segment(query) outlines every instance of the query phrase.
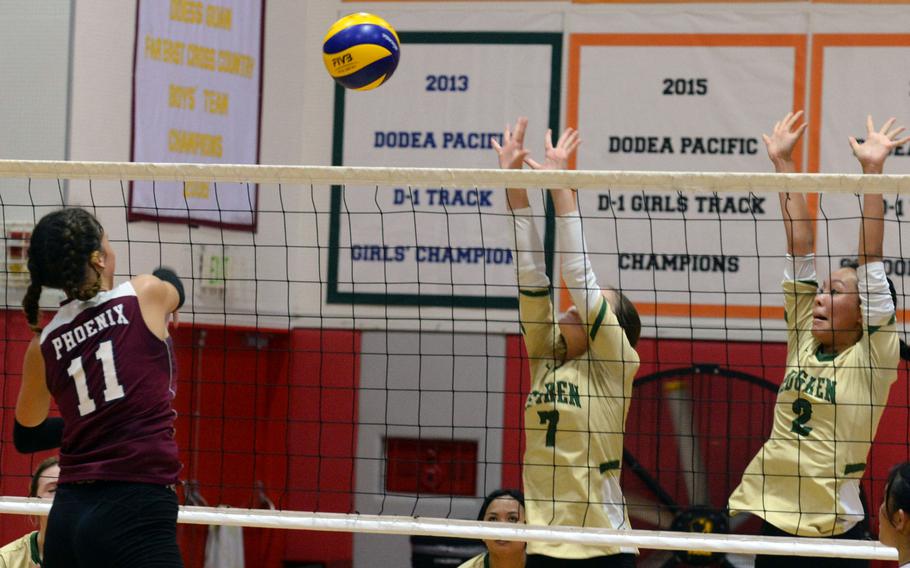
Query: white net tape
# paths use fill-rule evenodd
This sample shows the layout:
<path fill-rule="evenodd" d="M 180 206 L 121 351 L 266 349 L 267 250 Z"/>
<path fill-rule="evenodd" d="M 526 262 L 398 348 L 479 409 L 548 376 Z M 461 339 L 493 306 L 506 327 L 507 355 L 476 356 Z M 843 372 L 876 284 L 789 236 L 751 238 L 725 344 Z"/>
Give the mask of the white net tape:
<path fill-rule="evenodd" d="M 671 191 L 736 191 L 775 192 L 783 191 L 841 193 L 901 193 L 910 191 L 910 175 L 794 174 L 697 172 L 579 171 L 551 171 L 476 169 L 337 167 L 317 166 L 221 165 L 109 162 L 23 161 L 0 160 L 0 178 L 34 178 L 57 179 L 192 181 L 214 182 L 242 180 L 249 183 L 322 184 L 391 184 L 405 182 L 416 184 L 439 184 L 445 187 L 483 186 L 570 187 L 579 189 L 621 186 L 625 189 L 641 189 Z"/>
<path fill-rule="evenodd" d="M 551 527 L 424 518 L 268 511 L 244 509 L 226 511 L 222 508 L 202 507 L 181 507 L 179 522 L 189 524 L 246 526 L 265 528 L 412 535 L 443 536 L 459 538 L 512 540 L 546 542 L 560 542 L 591 545 L 630 546 L 663 550 L 696 550 L 742 554 L 800 555 L 839 558 L 863 558 L 885 560 L 897 560 L 896 550 L 871 541 L 767 537 L 630 530 L 626 531 L 569 527 Z M 0 502 L 0 513 L 44 515 L 50 510 L 50 504 L 43 500 L 5 497 Z"/>
<path fill-rule="evenodd" d="M 533 541 L 632 547 L 661 550 L 692 550 L 741 554 L 794 555 L 839 558 L 862 558 L 894 561 L 898 558 L 896 550 L 873 541 L 769 537 L 632 530 L 595 529 L 575 527 L 553 527 L 442 519 L 350 514 L 310 513 L 203 507 L 181 507 L 178 522 L 188 524 L 243 526 L 263 528 L 407 535 L 440 536 L 469 539 Z M 2 497 L 0 501 L 0 513 L 46 515 L 51 508 L 47 500 L 8 497 Z"/>

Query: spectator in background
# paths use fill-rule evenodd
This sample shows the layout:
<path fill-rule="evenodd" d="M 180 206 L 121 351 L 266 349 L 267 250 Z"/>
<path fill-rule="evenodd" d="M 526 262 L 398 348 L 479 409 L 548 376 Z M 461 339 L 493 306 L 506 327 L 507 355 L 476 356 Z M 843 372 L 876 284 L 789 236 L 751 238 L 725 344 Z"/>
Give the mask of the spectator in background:
<path fill-rule="evenodd" d="M 47 516 L 40 516 L 35 519 L 39 530 L 31 532 L 16 540 L 0 548 L 0 568 L 31 568 L 40 567 L 42 563 L 45 533 L 47 524 Z M 56 491 L 60 470 L 57 456 L 52 456 L 41 462 L 35 471 L 31 479 L 28 496 L 46 499 L 52 499 Z"/>
<path fill-rule="evenodd" d="M 900 567 L 910 567 L 910 462 L 905 462 L 896 466 L 892 469 L 886 482 L 884 498 L 879 510 L 879 539 L 883 544 L 897 548 L 898 552 L 898 563 Z"/>
<path fill-rule="evenodd" d="M 478 516 L 478 520 L 492 522 L 525 523 L 524 495 L 518 490 L 499 489 L 491 493 L 485 498 Z M 525 568 L 525 543 L 520 541 L 486 540 L 487 552 L 472 558 L 458 568 Z"/>

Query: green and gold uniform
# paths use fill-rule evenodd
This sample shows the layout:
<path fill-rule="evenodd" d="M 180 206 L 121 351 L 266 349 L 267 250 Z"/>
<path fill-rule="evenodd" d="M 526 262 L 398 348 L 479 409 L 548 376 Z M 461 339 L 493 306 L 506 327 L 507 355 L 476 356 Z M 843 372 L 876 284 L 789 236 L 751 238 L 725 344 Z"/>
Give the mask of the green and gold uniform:
<path fill-rule="evenodd" d="M 38 547 L 38 532 L 34 531 L 0 548 L 0 568 L 37 568 L 41 564 L 40 554 Z"/>
<path fill-rule="evenodd" d="M 893 308 L 876 318 L 880 327 L 866 317 L 862 337 L 856 344 L 835 355 L 821 354 L 819 342 L 812 336 L 813 308 L 817 287 L 816 281 L 784 280 L 783 286 L 788 334 L 788 356 L 786 373 L 777 397 L 771 435 L 744 472 L 742 481 L 729 500 L 730 513 L 748 512 L 758 515 L 777 528 L 791 534 L 809 537 L 835 536 L 846 532 L 865 517 L 858 490 L 868 453 L 888 398 L 889 390 L 896 378 L 899 350 Z"/>
<path fill-rule="evenodd" d="M 606 299 L 600 296 L 587 315 L 588 351 L 580 357 L 561 363 L 565 348 L 553 312 L 548 288 L 521 288 L 520 293 L 520 315 L 522 332 L 530 363 L 531 390 L 525 405 L 525 428 L 526 442 L 523 475 L 527 524 L 625 529 L 630 528 L 619 483 L 623 450 L 623 432 L 630 404 L 634 376 L 639 366 L 639 357 L 628 341 Z M 632 551 L 611 547 L 594 547 L 563 543 L 529 542 L 526 553 L 565 559 L 581 559 Z"/>

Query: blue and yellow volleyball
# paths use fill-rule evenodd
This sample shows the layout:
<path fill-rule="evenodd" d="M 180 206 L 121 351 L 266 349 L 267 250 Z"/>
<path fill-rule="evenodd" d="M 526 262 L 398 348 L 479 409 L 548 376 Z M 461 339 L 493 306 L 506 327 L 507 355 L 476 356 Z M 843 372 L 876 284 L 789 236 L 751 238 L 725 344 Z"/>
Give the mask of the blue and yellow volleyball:
<path fill-rule="evenodd" d="M 381 85 L 391 77 L 398 65 L 400 53 L 400 42 L 396 32 L 383 18 L 367 13 L 356 13 L 343 17 L 330 27 L 324 39 L 323 48 L 324 63 L 330 75 L 345 88 L 363 91 L 373 89 Z"/>

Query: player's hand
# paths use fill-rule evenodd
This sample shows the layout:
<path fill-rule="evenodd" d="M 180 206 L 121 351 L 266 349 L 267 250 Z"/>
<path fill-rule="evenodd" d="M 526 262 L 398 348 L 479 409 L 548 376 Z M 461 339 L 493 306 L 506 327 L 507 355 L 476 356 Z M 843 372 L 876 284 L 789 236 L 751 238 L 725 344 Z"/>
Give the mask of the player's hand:
<path fill-rule="evenodd" d="M 565 129 L 554 148 L 552 141 L 552 133 L 551 128 L 547 130 L 545 138 L 545 157 L 543 165 L 528 157 L 524 161 L 535 170 L 567 170 L 570 157 L 574 154 L 580 144 L 580 140 L 578 131 L 571 127 Z"/>
<path fill-rule="evenodd" d="M 881 173 L 885 161 L 890 153 L 894 148 L 910 142 L 910 136 L 899 139 L 897 137 L 906 129 L 902 127 L 893 127 L 896 120 L 893 116 L 876 132 L 872 118 L 870 114 L 867 118 L 867 132 L 865 141 L 860 144 L 855 137 L 850 137 L 849 141 L 855 155 L 862 167 L 864 173 Z"/>
<path fill-rule="evenodd" d="M 519 117 L 514 128 L 514 132 L 510 130 L 508 125 L 504 128 L 502 145 L 496 140 L 492 138 L 491 143 L 498 155 L 501 169 L 521 169 L 524 161 L 529 153 L 523 146 L 526 129 L 528 121 L 526 117 Z"/>
<path fill-rule="evenodd" d="M 176 310 L 170 314 L 170 321 L 176 330 L 179 326 L 179 312 L 180 311 Z"/>
<path fill-rule="evenodd" d="M 771 135 L 762 134 L 762 138 L 765 143 L 770 160 L 777 166 L 784 164 L 792 164 L 792 152 L 808 125 L 807 121 L 796 127 L 803 115 L 803 110 L 794 113 L 790 112 L 780 121 L 776 123 Z"/>

